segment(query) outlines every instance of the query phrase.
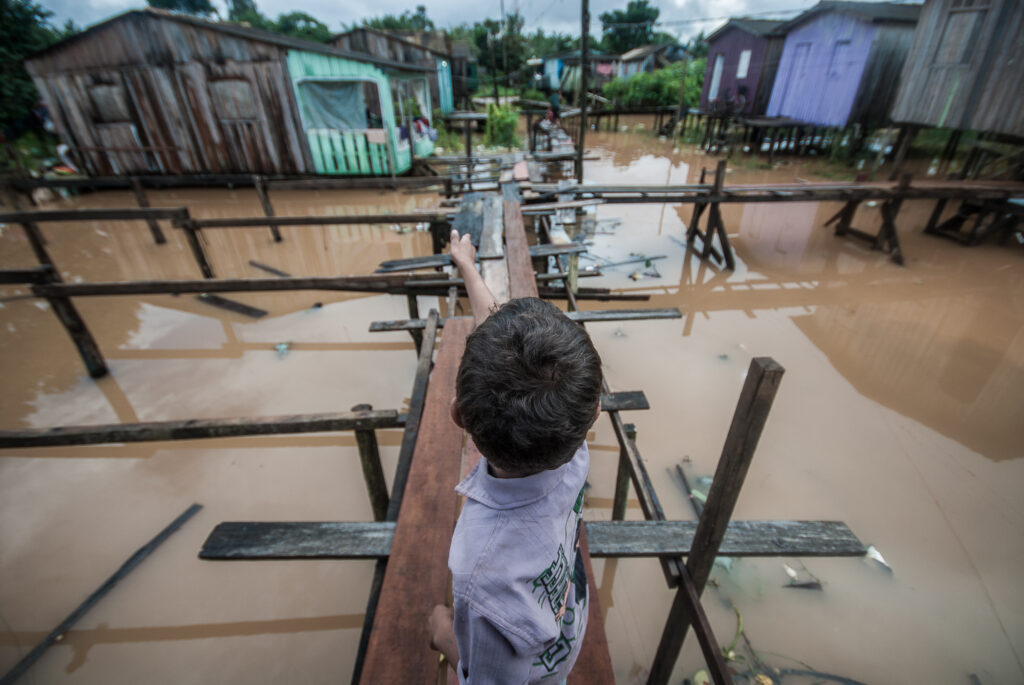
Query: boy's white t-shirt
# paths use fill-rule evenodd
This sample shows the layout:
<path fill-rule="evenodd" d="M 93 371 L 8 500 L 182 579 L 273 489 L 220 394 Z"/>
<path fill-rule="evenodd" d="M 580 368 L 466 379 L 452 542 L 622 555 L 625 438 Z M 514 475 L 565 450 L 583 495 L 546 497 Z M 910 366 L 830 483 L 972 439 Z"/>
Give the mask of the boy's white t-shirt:
<path fill-rule="evenodd" d="M 559 683 L 567 677 L 579 653 L 587 623 L 588 595 L 584 565 L 578 550 L 579 532 L 582 525 L 583 492 L 589 468 L 589 453 L 585 442 L 570 461 L 558 468 L 521 478 L 495 478 L 489 472 L 484 458 L 455 489 L 467 498 L 455 529 L 449 555 L 449 567 L 453 575 L 454 629 L 460 656 L 457 670 L 461 684 L 480 685 L 487 683 Z"/>

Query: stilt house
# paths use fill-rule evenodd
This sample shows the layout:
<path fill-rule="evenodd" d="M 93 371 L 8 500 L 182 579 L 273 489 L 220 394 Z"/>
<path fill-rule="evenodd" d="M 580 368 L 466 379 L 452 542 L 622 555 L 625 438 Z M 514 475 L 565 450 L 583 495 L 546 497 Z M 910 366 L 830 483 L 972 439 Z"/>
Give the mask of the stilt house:
<path fill-rule="evenodd" d="M 785 39 L 783 34 L 776 31 L 783 22 L 779 21 L 744 18 L 733 18 L 706 38 L 709 48 L 707 68 L 700 100 L 700 108 L 705 111 L 724 108 L 717 104 L 730 105 L 734 114 L 758 115 L 765 112 L 774 82 Z"/>
<path fill-rule="evenodd" d="M 785 41 L 766 115 L 787 117 L 819 126 L 844 127 L 858 124 L 867 129 L 887 124 L 904 63 L 913 41 L 914 30 L 921 6 L 881 2 L 838 2 L 824 1 L 775 29 L 785 34 Z"/>
<path fill-rule="evenodd" d="M 1018 0 L 928 0 L 923 8 L 892 111 L 892 120 L 902 124 L 991 132 L 1024 140 L 1024 4 Z"/>
<path fill-rule="evenodd" d="M 399 129 L 408 118 L 398 94 L 416 93 L 404 81 L 424 79 L 434 68 L 395 62 L 236 24 L 213 22 L 152 9 L 125 12 L 31 56 L 24 62 L 62 136 L 83 170 L 91 175 L 152 174 L 223 174 L 227 173 L 391 175 L 409 171 L 413 156 L 427 156 L 434 148 L 426 134 L 413 134 L 413 141 Z M 430 117 L 429 95 L 423 112 Z"/>

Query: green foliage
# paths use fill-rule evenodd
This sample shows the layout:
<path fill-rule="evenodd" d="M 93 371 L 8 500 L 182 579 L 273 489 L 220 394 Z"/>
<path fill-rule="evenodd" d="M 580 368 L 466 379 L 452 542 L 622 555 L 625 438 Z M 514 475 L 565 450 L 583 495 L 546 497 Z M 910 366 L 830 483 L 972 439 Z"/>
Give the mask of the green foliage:
<path fill-rule="evenodd" d="M 201 16 L 209 16 L 217 12 L 209 0 L 147 0 L 147 3 L 150 7 Z"/>
<path fill-rule="evenodd" d="M 434 23 L 427 15 L 427 8 L 423 5 L 417 5 L 415 14 L 407 10 L 400 15 L 386 15 L 382 17 L 371 19 L 365 22 L 365 26 L 382 30 L 432 30 L 436 27 Z"/>
<path fill-rule="evenodd" d="M 654 25 L 660 13 L 659 9 L 648 4 L 648 0 L 630 0 L 625 10 L 616 10 L 602 13 L 599 18 L 602 24 L 602 43 L 604 48 L 611 52 L 620 54 L 639 46 L 655 42 Z"/>
<path fill-rule="evenodd" d="M 525 99 L 546 102 L 548 98 L 542 91 L 532 88 L 530 88 L 525 90 L 522 96 Z"/>
<path fill-rule="evenodd" d="M 333 35 L 327 25 L 305 12 L 295 11 L 279 15 L 276 21 L 265 16 L 258 9 L 254 0 L 231 0 L 228 13 L 228 20 L 235 23 L 245 24 L 251 27 L 275 32 L 294 37 L 315 42 L 328 42 Z"/>
<path fill-rule="evenodd" d="M 515 134 L 519 114 L 515 108 L 506 106 L 498 106 L 491 102 L 488 106 L 488 117 L 485 128 L 484 141 L 485 145 L 496 147 L 518 147 L 520 143 Z"/>
<path fill-rule="evenodd" d="M 5 127 L 25 119 L 39 100 L 38 92 L 22 64 L 24 58 L 68 36 L 78 32 L 78 28 L 70 21 L 61 30 L 54 27 L 48 22 L 53 13 L 30 0 L 0 0 L 0 125 Z"/>
<path fill-rule="evenodd" d="M 571 35 L 556 33 L 546 34 L 543 29 L 539 29 L 525 37 L 526 47 L 526 52 L 531 56 L 545 57 L 551 55 L 578 49 L 580 45 L 580 39 Z"/>
<path fill-rule="evenodd" d="M 302 39 L 318 42 L 327 42 L 333 34 L 327 25 L 308 14 L 300 11 L 295 11 L 279 16 L 276 23 L 276 32 Z"/>
<path fill-rule="evenodd" d="M 706 38 L 706 32 L 701 30 L 686 43 L 686 48 L 689 55 L 694 59 L 706 58 L 708 56 L 709 48 Z"/>
<path fill-rule="evenodd" d="M 624 79 L 616 78 L 604 85 L 601 91 L 605 97 L 616 102 L 623 107 L 636 107 L 666 105 L 678 105 L 680 96 L 680 91 L 685 73 L 684 107 L 695 107 L 699 101 L 707 59 L 690 61 L 684 60 L 652 72 L 640 72 Z"/>
<path fill-rule="evenodd" d="M 433 124 L 438 133 L 437 147 L 443 148 L 448 151 L 457 151 L 464 147 L 464 137 L 460 132 L 449 130 L 446 125 L 442 112 L 439 108 L 433 109 Z"/>

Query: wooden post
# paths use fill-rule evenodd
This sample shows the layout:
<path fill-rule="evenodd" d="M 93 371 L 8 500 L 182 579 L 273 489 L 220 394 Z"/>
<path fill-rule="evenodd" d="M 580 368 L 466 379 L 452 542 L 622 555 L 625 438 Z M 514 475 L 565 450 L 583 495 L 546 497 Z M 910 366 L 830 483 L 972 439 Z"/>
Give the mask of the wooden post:
<path fill-rule="evenodd" d="M 22 222 L 21 224 L 31 248 L 38 261 L 42 265 L 46 265 L 52 267 L 55 278 L 52 282 L 61 282 L 61 279 L 54 263 L 45 247 L 46 242 L 39 230 L 38 225 L 34 222 Z"/>
<path fill-rule="evenodd" d="M 374 429 L 358 430 L 354 431 L 359 451 L 362 469 L 375 520 L 380 521 L 386 520 L 389 501 L 386 483 L 381 463 L 377 438 Z M 372 411 L 372 404 L 357 404 L 350 409 L 354 412 Z"/>
<path fill-rule="evenodd" d="M 909 150 L 915 136 L 920 127 L 913 125 L 906 125 L 901 128 L 900 138 L 894 155 L 893 166 L 889 180 L 895 180 L 899 178 L 902 165 Z"/>
<path fill-rule="evenodd" d="M 136 201 L 140 208 L 149 208 L 150 206 L 141 182 L 137 177 L 132 177 L 131 182 Z M 156 244 L 166 244 L 166 238 L 159 225 L 155 219 L 150 218 L 146 221 Z"/>
<path fill-rule="evenodd" d="M 185 220 L 181 223 L 181 227 L 184 231 L 191 250 L 204 278 L 209 279 L 214 279 L 214 274 L 213 270 L 208 260 L 200 241 L 199 229 L 195 226 L 195 220 L 190 218 Z"/>
<path fill-rule="evenodd" d="M 419 319 L 418 301 L 416 294 L 408 294 L 407 299 L 409 315 L 409 319 Z M 415 344 L 418 355 L 423 341 L 422 330 L 418 329 L 410 329 L 410 333 Z"/>
<path fill-rule="evenodd" d="M 578 291 L 578 268 L 579 256 L 576 252 L 572 254 L 568 255 L 568 286 L 570 291 L 574 296 Z"/>
<path fill-rule="evenodd" d="M 261 175 L 253 175 L 253 182 L 257 195 L 265 216 L 270 217 L 276 216 L 274 209 L 271 203 Z M 281 242 L 282 238 L 277 225 L 271 225 L 270 228 L 274 242 Z"/>
<path fill-rule="evenodd" d="M 707 499 L 704 509 L 697 526 L 686 567 L 698 600 L 708 580 L 714 562 L 784 371 L 773 359 L 761 357 L 752 359 Z M 694 618 L 685 608 L 694 598 L 684 596 L 685 584 L 681 584 L 671 608 L 654 660 L 648 680 L 648 685 L 665 685 L 669 680 L 687 632 Z"/>
<path fill-rule="evenodd" d="M 587 98 L 589 31 L 590 22 L 589 5 L 589 0 L 581 0 L 581 62 L 580 83 L 581 101 L 579 136 L 577 141 L 576 160 L 576 175 L 577 183 L 583 183 L 583 162 L 585 134 L 587 123 L 588 97 Z"/>
<path fill-rule="evenodd" d="M 75 345 L 85 365 L 90 376 L 95 379 L 104 376 L 109 372 L 98 346 L 77 310 L 68 296 L 46 296 L 47 300 Z M 60 283 L 61 279 L 59 274 L 54 268 L 47 271 L 46 283 Z M 30 224 L 34 230 L 36 225 Z M 34 233 L 38 239 L 38 232 Z"/>
<path fill-rule="evenodd" d="M 618 468 L 614 493 L 612 512 L 612 521 L 619 521 L 624 520 L 627 507 L 627 502 L 630 484 L 629 457 L 625 449 L 620 449 Z M 636 433 L 636 428 L 634 424 L 624 424 L 626 439 L 635 443 Z"/>
<path fill-rule="evenodd" d="M 472 128 L 471 130 L 472 122 L 470 119 L 465 119 L 465 140 L 466 162 L 468 188 L 471 192 L 472 188 Z"/>

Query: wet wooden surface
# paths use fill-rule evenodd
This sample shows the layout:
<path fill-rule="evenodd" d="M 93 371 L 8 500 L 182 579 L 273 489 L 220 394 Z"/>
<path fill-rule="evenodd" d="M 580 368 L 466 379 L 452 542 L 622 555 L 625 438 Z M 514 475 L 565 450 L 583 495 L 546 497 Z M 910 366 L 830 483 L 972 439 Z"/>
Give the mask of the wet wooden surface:
<path fill-rule="evenodd" d="M 454 488 L 458 480 L 464 434 L 449 418 L 449 405 L 455 391 L 455 378 L 467 336 L 472 329 L 471 319 L 450 321 L 444 332 L 430 384 L 408 480 L 416 485 L 405 494 L 399 514 L 391 554 L 384 578 L 361 677 L 362 683 L 420 683 L 437 670 L 438 656 L 430 647 L 426 620 L 435 604 L 444 603 L 448 590 L 447 556 L 456 517 L 456 498 Z"/>

